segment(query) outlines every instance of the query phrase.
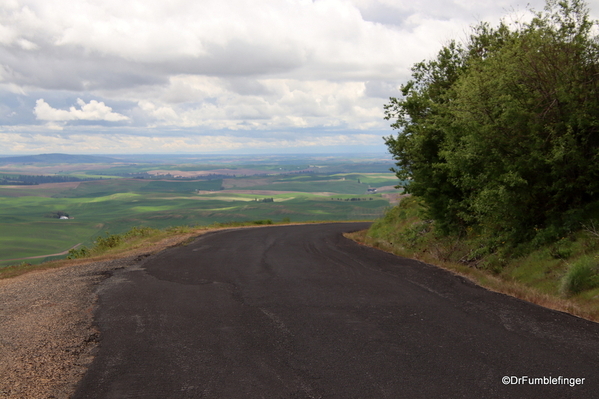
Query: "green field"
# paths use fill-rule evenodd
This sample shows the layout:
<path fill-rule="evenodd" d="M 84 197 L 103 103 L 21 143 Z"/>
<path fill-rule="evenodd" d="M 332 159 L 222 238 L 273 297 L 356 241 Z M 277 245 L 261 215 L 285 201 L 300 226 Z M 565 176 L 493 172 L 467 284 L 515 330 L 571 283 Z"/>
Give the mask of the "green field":
<path fill-rule="evenodd" d="M 245 164 L 238 169 L 264 171 L 252 176 L 218 179 L 186 179 L 168 180 L 157 178 L 131 179 L 115 174 L 145 172 L 153 169 L 202 171 L 237 167 L 230 163 L 203 167 L 196 165 L 157 165 L 153 164 L 111 165 L 70 165 L 68 171 L 60 170 L 61 175 L 67 174 L 79 177 L 87 174 L 104 179 L 74 183 L 42 184 L 38 186 L 0 186 L 0 267 L 21 262 L 5 260 L 63 252 L 76 244 L 91 245 L 97 236 L 107 233 L 122 233 L 135 226 L 162 228 L 184 225 L 188 226 L 270 219 L 274 222 L 288 221 L 295 222 L 318 221 L 372 220 L 380 216 L 390 204 L 380 193 L 367 193 L 369 188 L 383 188 L 387 190 L 398 182 L 392 173 L 369 172 L 384 167 L 367 164 L 364 172 L 320 173 L 321 166 L 300 174 L 287 172 L 308 166 L 311 160 L 305 160 L 300 164 Z M 37 175 L 45 167 L 28 165 L 21 173 L 12 166 L 6 171 L 25 174 L 33 168 Z M 356 165 L 339 164 L 336 168 L 330 161 L 326 168 L 340 170 L 355 169 Z M 56 219 L 57 211 L 66 213 L 71 217 L 67 220 Z M 26 261 L 37 263 L 48 259 L 41 258 Z M 55 165 L 46 165 L 50 171 L 58 169 Z M 272 202 L 262 202 L 272 198 Z"/>

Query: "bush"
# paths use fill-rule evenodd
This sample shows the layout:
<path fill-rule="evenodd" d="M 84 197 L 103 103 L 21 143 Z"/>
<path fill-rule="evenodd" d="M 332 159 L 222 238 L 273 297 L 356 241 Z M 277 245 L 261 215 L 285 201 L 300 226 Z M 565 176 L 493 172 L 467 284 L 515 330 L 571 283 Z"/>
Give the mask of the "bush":
<path fill-rule="evenodd" d="M 94 243 L 94 248 L 101 249 L 105 249 L 114 248 L 121 244 L 123 238 L 121 235 L 113 234 L 112 235 L 106 232 L 106 237 L 98 237 Z"/>
<path fill-rule="evenodd" d="M 597 265 L 597 261 L 592 257 L 587 256 L 580 259 L 573 263 L 561 281 L 561 289 L 564 294 L 569 295 L 574 295 L 586 290 L 599 286 L 599 278 Z"/>
<path fill-rule="evenodd" d="M 70 249 L 68 253 L 67 259 L 75 259 L 84 258 L 90 256 L 90 252 L 87 248 L 87 247 L 84 246 L 79 249 Z"/>
<path fill-rule="evenodd" d="M 399 234 L 403 241 L 407 243 L 409 247 L 415 247 L 424 236 L 432 230 L 432 222 L 424 220 L 426 221 L 420 221 L 413 223 L 410 227 L 403 230 L 404 231 Z"/>
<path fill-rule="evenodd" d="M 567 259 L 572 255 L 573 251 L 571 247 L 571 243 L 567 242 L 567 240 L 562 239 L 550 247 L 549 253 L 552 258 L 557 259 Z"/>
<path fill-rule="evenodd" d="M 273 224 L 272 220 L 268 219 L 264 220 L 259 220 L 253 221 L 253 224 L 258 225 L 265 225 L 263 224 L 269 225 Z"/>

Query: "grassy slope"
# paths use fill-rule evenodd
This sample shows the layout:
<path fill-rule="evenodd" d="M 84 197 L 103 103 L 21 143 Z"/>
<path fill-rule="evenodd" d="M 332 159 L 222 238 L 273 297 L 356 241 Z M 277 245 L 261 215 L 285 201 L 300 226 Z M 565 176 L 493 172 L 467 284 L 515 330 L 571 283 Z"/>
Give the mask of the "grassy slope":
<path fill-rule="evenodd" d="M 487 288 L 514 296 L 543 306 L 577 315 L 595 321 L 599 321 L 599 237 L 582 230 L 551 245 L 539 248 L 523 256 L 511 258 L 507 251 L 478 256 L 476 251 L 479 246 L 475 238 L 440 237 L 435 234 L 433 226 L 421 219 L 419 206 L 414 199 L 408 199 L 393 208 L 381 219 L 375 222 L 368 232 L 355 233 L 352 237 L 356 240 L 405 257 L 413 258 L 443 267 L 466 277 Z M 564 289 L 573 268 L 581 264 L 589 264 L 592 275 L 587 276 L 592 284 L 577 294 Z"/>

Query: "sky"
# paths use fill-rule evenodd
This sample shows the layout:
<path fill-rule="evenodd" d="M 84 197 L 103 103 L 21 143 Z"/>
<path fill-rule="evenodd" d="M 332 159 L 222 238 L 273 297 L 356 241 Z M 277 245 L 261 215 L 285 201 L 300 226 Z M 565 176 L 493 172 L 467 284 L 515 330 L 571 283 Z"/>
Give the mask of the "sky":
<path fill-rule="evenodd" d="M 495 26 L 502 17 L 509 19 L 527 18 L 527 7 L 542 11 L 545 1 L 477 0 L 139 0 L 2 0 L 0 7 L 0 154 L 70 153 L 81 154 L 188 153 L 268 153 L 385 152 L 383 137 L 394 133 L 384 118 L 383 106 L 389 98 L 399 96 L 399 86 L 410 78 L 412 64 L 432 57 L 451 40 L 464 41 L 475 23 L 486 20 Z M 587 1 L 593 18 L 599 16 L 599 0 Z"/>

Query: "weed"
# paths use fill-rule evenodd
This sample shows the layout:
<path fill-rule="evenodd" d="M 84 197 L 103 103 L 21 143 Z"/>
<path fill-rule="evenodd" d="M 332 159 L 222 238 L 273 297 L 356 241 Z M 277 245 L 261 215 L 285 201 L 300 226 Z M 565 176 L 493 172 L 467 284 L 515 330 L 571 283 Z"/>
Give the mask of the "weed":
<path fill-rule="evenodd" d="M 234 222 L 216 222 L 210 225 L 210 227 L 217 228 L 236 227 L 245 226 L 249 223 L 245 222 L 238 222 L 232 221 Z"/>
<path fill-rule="evenodd" d="M 175 234 L 185 234 L 190 232 L 191 230 L 192 229 L 188 226 L 170 226 L 172 227 L 168 227 L 164 230 L 168 233 Z"/>
<path fill-rule="evenodd" d="M 268 219 L 264 220 L 256 220 L 252 222 L 253 224 L 258 225 L 265 225 L 263 224 L 269 225 L 273 224 L 272 220 Z"/>
<path fill-rule="evenodd" d="M 104 250 L 117 247 L 121 244 L 123 240 L 123 236 L 115 234 L 110 234 L 106 231 L 106 237 L 101 236 L 96 239 L 94 243 L 94 249 Z"/>
<path fill-rule="evenodd" d="M 555 259 L 565 259 L 569 258 L 572 254 L 572 250 L 567 248 L 565 248 L 558 246 L 554 246 L 550 248 L 549 252 L 551 256 Z"/>
<path fill-rule="evenodd" d="M 417 245 L 425 235 L 431 231 L 432 227 L 432 223 L 429 221 L 420 221 L 415 223 L 414 223 L 408 228 L 403 231 L 401 235 L 404 240 L 407 241 L 409 247 L 413 247 Z"/>
<path fill-rule="evenodd" d="M 31 264 L 27 262 L 24 261 L 19 264 L 9 266 L 9 267 L 18 268 L 28 267 L 32 265 Z"/>
<path fill-rule="evenodd" d="M 561 291 L 567 295 L 574 295 L 586 290 L 599 286 L 599 278 L 597 261 L 593 257 L 585 256 L 573 263 L 561 280 Z"/>
<path fill-rule="evenodd" d="M 481 265 L 481 269 L 482 268 L 489 271 L 495 275 L 499 275 L 503 270 L 507 263 L 506 259 L 499 254 L 495 253 L 487 256 L 486 255 L 485 262 Z"/>
<path fill-rule="evenodd" d="M 20 264 L 15 264 L 0 268 L 0 278 L 8 278 L 19 275 L 23 272 L 26 272 L 36 267 L 26 262 L 21 262 Z"/>
<path fill-rule="evenodd" d="M 469 249 L 469 251 L 461 258 L 457 261 L 466 265 L 475 265 L 482 259 L 487 255 L 489 255 L 489 247 L 482 244 Z"/>
<path fill-rule="evenodd" d="M 76 250 L 75 248 L 69 250 L 68 254 L 67 259 L 75 259 L 84 258 L 90 256 L 90 252 L 88 248 L 84 246 Z"/>
<path fill-rule="evenodd" d="M 549 255 L 555 259 L 566 259 L 572 256 L 572 252 L 573 252 L 571 247 L 572 243 L 571 241 L 564 238 L 562 238 L 549 248 Z"/>
<path fill-rule="evenodd" d="M 127 239 L 139 237 L 147 237 L 158 232 L 158 230 L 153 228 L 147 227 L 132 227 L 128 232 L 124 234 L 124 238 Z"/>

